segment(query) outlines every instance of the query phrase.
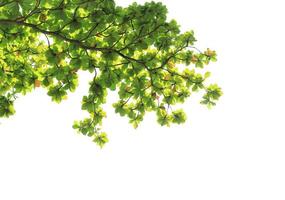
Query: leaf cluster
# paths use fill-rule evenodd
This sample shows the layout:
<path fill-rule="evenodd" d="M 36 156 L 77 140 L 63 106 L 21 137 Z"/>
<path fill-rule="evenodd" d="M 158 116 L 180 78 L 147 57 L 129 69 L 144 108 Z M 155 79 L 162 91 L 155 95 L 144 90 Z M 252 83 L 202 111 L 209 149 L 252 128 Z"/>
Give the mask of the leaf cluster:
<path fill-rule="evenodd" d="M 167 9 L 162 3 L 148 2 L 142 5 L 134 3 L 127 7 L 116 6 L 114 0 L 0 0 L 0 117 L 7 117 L 15 113 L 13 103 L 19 94 L 25 95 L 36 87 L 44 87 L 52 100 L 58 103 L 67 98 L 69 92 L 74 92 L 78 84 L 78 70 L 88 71 L 94 75 L 89 84 L 89 91 L 82 99 L 82 110 L 89 112 L 89 117 L 75 122 L 73 128 L 84 135 L 92 137 L 94 142 L 102 147 L 108 140 L 106 134 L 102 129 L 103 119 L 107 116 L 102 107 L 105 102 L 109 90 L 118 92 L 119 100 L 113 104 L 116 113 L 129 118 L 130 123 L 135 127 L 139 125 L 147 112 L 156 112 L 158 124 L 168 126 L 172 123 L 179 124 L 185 122 L 186 116 L 182 109 L 174 110 L 173 106 L 180 103 L 184 103 L 191 94 L 203 90 L 205 94 L 201 103 L 212 107 L 223 93 L 216 84 L 206 85 L 205 80 L 210 76 L 209 72 L 202 74 L 198 72 L 211 62 L 216 60 L 216 52 L 207 48 L 203 53 L 193 45 L 196 41 L 193 30 L 181 34 L 178 23 L 174 20 L 167 21 Z"/>

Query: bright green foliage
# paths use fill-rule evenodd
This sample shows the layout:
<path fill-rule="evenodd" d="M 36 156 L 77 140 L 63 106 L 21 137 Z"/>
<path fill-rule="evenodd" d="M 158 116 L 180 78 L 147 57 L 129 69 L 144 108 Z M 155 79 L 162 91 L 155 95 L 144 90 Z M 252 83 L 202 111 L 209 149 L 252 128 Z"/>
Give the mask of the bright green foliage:
<path fill-rule="evenodd" d="M 89 113 L 90 117 L 74 123 L 73 127 L 81 133 L 90 136 L 101 148 L 108 140 L 106 134 L 101 131 L 103 118 L 107 116 L 102 108 L 109 90 L 118 91 L 119 101 L 113 105 L 117 114 L 130 118 L 130 123 L 136 128 L 142 120 L 146 112 L 155 111 L 160 125 L 179 124 L 185 122 L 186 116 L 182 110 L 173 110 L 172 106 L 178 103 L 182 103 L 194 92 L 204 90 L 205 94 L 201 103 L 210 106 L 215 105 L 216 100 L 222 95 L 221 89 L 215 84 L 206 86 L 204 82 L 210 75 L 210 73 L 201 74 L 197 72 L 197 68 L 203 68 L 211 61 L 216 61 L 216 52 L 209 49 L 203 52 L 193 46 L 196 40 L 192 31 L 181 33 L 175 20 L 167 21 L 167 8 L 160 3 L 150 2 L 143 5 L 133 4 L 125 8 L 116 6 L 114 0 L 0 0 L 0 117 L 7 117 L 15 113 L 13 103 L 18 94 L 25 94 L 40 86 L 46 88 L 48 95 L 56 102 L 60 102 L 67 97 L 68 93 L 75 91 L 78 78 L 77 74 L 79 70 L 84 70 L 94 74 L 94 78 L 90 82 L 89 92 L 82 99 L 82 109 Z M 187 67 L 180 68 L 177 64 L 182 64 Z"/>

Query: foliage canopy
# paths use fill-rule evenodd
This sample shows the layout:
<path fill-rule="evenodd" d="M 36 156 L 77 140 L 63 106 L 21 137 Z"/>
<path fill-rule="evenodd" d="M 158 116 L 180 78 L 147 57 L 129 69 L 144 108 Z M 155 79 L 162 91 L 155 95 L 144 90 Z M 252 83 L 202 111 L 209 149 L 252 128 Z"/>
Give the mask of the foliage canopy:
<path fill-rule="evenodd" d="M 201 103 L 212 107 L 222 94 L 221 89 L 215 84 L 205 85 L 204 81 L 209 77 L 210 73 L 198 73 L 196 68 L 202 68 L 210 62 L 216 60 L 216 52 L 209 49 L 201 51 L 193 46 L 196 40 L 192 31 L 181 33 L 178 25 L 175 20 L 167 21 L 167 8 L 161 3 L 149 2 L 142 5 L 135 3 L 125 8 L 116 6 L 114 0 L 0 0 L 0 117 L 8 117 L 15 113 L 13 103 L 16 99 L 18 94 L 25 94 L 40 86 L 47 89 L 47 93 L 54 101 L 59 103 L 71 92 L 75 91 L 78 82 L 78 70 L 86 70 L 95 75 L 90 82 L 89 92 L 82 98 L 82 109 L 89 113 L 90 117 L 79 121 L 75 121 L 73 127 L 83 134 L 91 137 L 99 146 L 103 146 L 108 140 L 106 135 L 102 130 L 102 120 L 106 115 L 102 107 L 106 100 L 108 90 L 118 91 L 119 100 L 114 104 L 115 112 L 128 117 L 135 128 L 142 121 L 146 112 L 153 111 L 157 114 L 158 124 L 167 125 L 174 123 L 180 124 L 186 120 L 186 116 L 182 109 L 172 111 L 171 106 L 185 102 L 192 92 L 205 91 Z M 187 67 L 179 67 L 181 63 Z"/>

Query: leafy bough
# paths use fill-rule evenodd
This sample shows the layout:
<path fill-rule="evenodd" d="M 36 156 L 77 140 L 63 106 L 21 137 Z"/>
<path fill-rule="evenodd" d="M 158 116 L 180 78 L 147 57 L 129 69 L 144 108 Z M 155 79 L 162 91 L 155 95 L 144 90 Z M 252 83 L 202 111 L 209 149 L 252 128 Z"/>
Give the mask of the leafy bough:
<path fill-rule="evenodd" d="M 24 95 L 37 87 L 46 88 L 53 101 L 60 102 L 65 99 L 69 92 L 74 92 L 78 84 L 78 70 L 88 71 L 94 75 L 89 84 L 89 90 L 82 100 L 82 109 L 91 115 L 87 118 L 74 122 L 73 128 L 85 135 L 89 136 L 101 147 L 108 141 L 106 133 L 102 129 L 102 120 L 107 116 L 101 106 L 106 103 L 108 90 L 117 91 L 119 98 L 113 105 L 117 114 L 128 117 L 131 124 L 136 128 L 142 120 L 146 112 L 156 112 L 158 124 L 168 126 L 172 123 L 179 124 L 185 122 L 186 116 L 182 109 L 174 110 L 172 106 L 179 103 L 184 103 L 192 92 L 205 91 L 200 103 L 212 107 L 223 93 L 217 84 L 205 84 L 205 80 L 210 76 L 210 72 L 202 73 L 197 72 L 212 61 L 216 61 L 216 52 L 209 49 L 202 51 L 193 46 L 196 41 L 193 31 L 181 33 L 175 20 L 167 21 L 167 9 L 163 4 L 151 2 L 140 5 L 135 3 L 125 8 L 115 5 L 114 0 L 35 0 L 0 0 L 0 117 L 9 117 L 15 113 L 13 105 L 18 93 Z M 187 67 L 178 67 L 182 65 Z"/>

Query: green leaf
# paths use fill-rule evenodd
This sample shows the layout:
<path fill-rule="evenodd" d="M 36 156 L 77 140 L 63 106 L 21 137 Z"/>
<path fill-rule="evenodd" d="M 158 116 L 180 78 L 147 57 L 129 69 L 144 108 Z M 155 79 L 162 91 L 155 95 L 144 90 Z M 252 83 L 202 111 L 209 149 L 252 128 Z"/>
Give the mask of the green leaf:
<path fill-rule="evenodd" d="M 95 134 L 95 137 L 93 141 L 99 146 L 102 148 L 105 144 L 109 141 L 107 137 L 107 134 L 103 132 L 104 133 Z"/>
<path fill-rule="evenodd" d="M 173 123 L 180 124 L 185 122 L 187 118 L 185 112 L 181 109 L 174 111 L 171 113 L 171 120 Z"/>

